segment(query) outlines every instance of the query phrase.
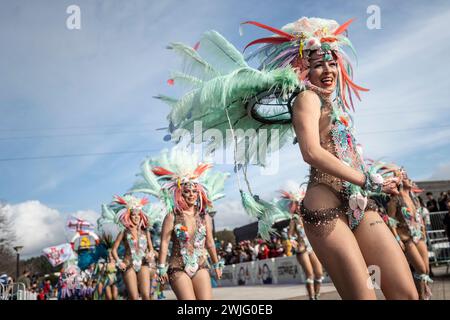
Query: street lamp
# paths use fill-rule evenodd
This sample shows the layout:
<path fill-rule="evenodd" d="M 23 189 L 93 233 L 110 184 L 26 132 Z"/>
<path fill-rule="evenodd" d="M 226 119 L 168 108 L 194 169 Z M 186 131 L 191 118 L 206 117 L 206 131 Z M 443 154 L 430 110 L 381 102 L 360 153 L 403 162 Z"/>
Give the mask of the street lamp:
<path fill-rule="evenodd" d="M 23 248 L 23 246 L 18 246 L 14 247 L 14 249 L 15 250 L 17 254 L 16 271 L 16 282 L 19 277 L 19 270 L 20 254 L 20 250 L 24 249 Z"/>

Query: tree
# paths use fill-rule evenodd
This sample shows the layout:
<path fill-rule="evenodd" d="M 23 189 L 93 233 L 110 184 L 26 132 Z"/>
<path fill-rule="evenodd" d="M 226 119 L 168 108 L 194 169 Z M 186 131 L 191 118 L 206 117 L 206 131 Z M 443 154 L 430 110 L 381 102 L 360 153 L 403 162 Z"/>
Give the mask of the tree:
<path fill-rule="evenodd" d="M 229 230 L 225 229 L 224 230 L 218 231 L 216 232 L 216 236 L 217 240 L 222 241 L 222 240 L 226 243 L 230 242 L 233 244 L 235 244 L 235 237 L 233 232 Z"/>
<path fill-rule="evenodd" d="M 12 249 L 12 246 L 15 240 L 15 235 L 12 224 L 6 212 L 6 203 L 0 200 L 0 274 L 5 273 L 11 275 L 15 274 L 16 263 L 15 256 Z"/>

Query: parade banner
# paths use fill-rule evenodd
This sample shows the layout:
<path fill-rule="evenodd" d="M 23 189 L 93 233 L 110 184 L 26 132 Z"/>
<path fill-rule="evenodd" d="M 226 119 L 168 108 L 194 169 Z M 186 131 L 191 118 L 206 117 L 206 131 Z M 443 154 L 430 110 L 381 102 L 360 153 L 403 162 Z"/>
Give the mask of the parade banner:
<path fill-rule="evenodd" d="M 73 257 L 74 253 L 70 244 L 66 243 L 67 244 L 63 244 L 56 246 L 50 247 L 43 249 L 43 252 L 45 256 L 53 267 L 54 267 L 63 263 Z"/>
<path fill-rule="evenodd" d="M 268 285 L 273 284 L 304 284 L 306 279 L 305 275 L 302 268 L 294 255 L 289 257 L 281 257 L 242 263 L 225 266 L 223 272 L 222 279 L 218 281 L 218 285 L 223 287 L 230 286 Z M 324 282 L 328 282 L 330 281 L 329 277 L 325 274 Z"/>

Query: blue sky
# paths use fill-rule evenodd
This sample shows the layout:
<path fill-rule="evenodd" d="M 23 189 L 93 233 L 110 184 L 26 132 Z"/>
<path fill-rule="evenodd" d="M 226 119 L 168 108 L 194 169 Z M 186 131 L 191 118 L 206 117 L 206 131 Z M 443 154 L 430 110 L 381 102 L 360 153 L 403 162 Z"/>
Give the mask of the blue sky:
<path fill-rule="evenodd" d="M 356 81 L 371 89 L 357 106 L 355 117 L 359 140 L 365 147 L 365 154 L 372 158 L 384 158 L 404 165 L 415 180 L 450 179 L 449 141 L 450 133 L 448 106 L 450 92 L 449 67 L 446 59 L 450 48 L 450 29 L 445 27 L 450 19 L 450 4 L 446 1 L 294 1 L 237 1 L 233 0 L 193 1 L 79 1 L 2 1 L 0 5 L 0 113 L 0 198 L 8 203 L 21 240 L 29 245 L 30 255 L 51 240 L 38 241 L 25 233 L 27 228 L 38 227 L 45 234 L 55 233 L 67 214 L 79 213 L 94 218 L 102 204 L 111 200 L 112 195 L 125 192 L 132 184 L 143 158 L 171 145 L 162 139 L 166 132 L 155 130 L 165 126 L 168 107 L 151 97 L 159 93 L 177 95 L 177 89 L 166 84 L 170 71 L 180 68 L 180 61 L 164 47 L 173 40 L 194 44 L 205 30 L 216 29 L 240 49 L 252 39 L 268 34 L 252 27 L 245 27 L 243 37 L 238 32 L 240 22 L 254 20 L 278 27 L 306 15 L 334 19 L 341 23 L 353 17 L 357 19 L 349 28 L 349 35 L 358 53 L 359 62 L 356 68 Z M 288 179 L 303 181 L 308 169 L 299 156 L 298 146 L 287 146 L 281 154 L 282 168 L 276 176 L 260 176 L 258 169 L 249 170 L 256 193 L 269 197 Z M 216 226 L 231 228 L 250 221 L 240 207 L 235 176 L 231 175 L 226 186 L 227 200 L 217 203 Z M 81 30 L 67 30 L 66 25 L 66 7 L 76 3 L 81 9 Z M 369 30 L 366 26 L 368 5 L 378 5 L 381 10 L 381 30 Z M 46 158 L 50 156 L 80 155 L 141 150 L 149 152 Z M 52 242 L 63 241 L 62 234 L 50 237 Z M 12 160 L 23 157 L 35 157 L 44 159 Z"/>

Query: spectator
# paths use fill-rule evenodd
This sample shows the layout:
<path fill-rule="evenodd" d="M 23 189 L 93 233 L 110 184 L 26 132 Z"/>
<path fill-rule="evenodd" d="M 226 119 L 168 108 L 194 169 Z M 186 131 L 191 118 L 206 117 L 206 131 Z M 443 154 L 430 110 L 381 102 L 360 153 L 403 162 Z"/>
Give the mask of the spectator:
<path fill-rule="evenodd" d="M 31 288 L 31 281 L 29 275 L 30 277 L 30 272 L 26 270 L 24 270 L 22 275 L 18 278 L 17 282 L 19 283 L 23 283 L 25 287 L 25 289 L 30 290 Z"/>
<path fill-rule="evenodd" d="M 425 205 L 423 200 L 421 196 L 418 196 L 418 198 L 420 205 L 423 208 L 422 213 L 425 224 L 427 230 L 431 230 L 431 223 L 430 214 L 426 206 Z"/>
<path fill-rule="evenodd" d="M 445 225 L 446 233 L 450 243 L 450 199 L 448 199 L 446 204 L 448 209 L 448 211 L 444 218 L 443 223 Z"/>
<path fill-rule="evenodd" d="M 272 238 L 272 244 L 271 242 L 269 257 L 271 258 L 275 258 L 283 256 L 284 250 L 281 241 L 282 240 L 278 238 L 274 238 L 273 240 Z"/>
<path fill-rule="evenodd" d="M 49 279 L 45 280 L 43 287 L 43 291 L 45 296 L 46 296 L 46 299 L 49 299 L 51 295 L 52 289 L 51 283 Z"/>
<path fill-rule="evenodd" d="M 268 259 L 269 257 L 269 251 L 270 251 L 266 243 L 262 243 L 260 246 L 258 257 L 259 261 L 260 260 Z"/>
<path fill-rule="evenodd" d="M 37 295 L 37 300 L 46 300 L 46 297 L 43 289 L 41 289 Z"/>
<path fill-rule="evenodd" d="M 448 192 L 441 192 L 440 196 L 438 200 L 439 207 L 440 211 L 446 211 L 448 209 L 447 204 L 448 199 L 449 201 L 449 197 L 447 193 Z"/>
<path fill-rule="evenodd" d="M 435 212 L 439 211 L 439 209 L 437 201 L 433 198 L 433 194 L 431 192 L 427 192 L 426 195 L 428 199 L 426 206 L 429 212 Z"/>

